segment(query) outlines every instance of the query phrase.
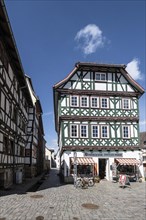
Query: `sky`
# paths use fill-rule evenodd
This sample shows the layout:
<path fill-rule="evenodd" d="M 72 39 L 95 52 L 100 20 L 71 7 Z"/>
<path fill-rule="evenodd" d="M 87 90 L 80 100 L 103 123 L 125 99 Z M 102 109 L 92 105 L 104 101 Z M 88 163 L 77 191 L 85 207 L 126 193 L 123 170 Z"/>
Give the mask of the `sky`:
<path fill-rule="evenodd" d="M 54 120 L 53 91 L 53 85 L 63 79 L 71 72 L 74 67 L 76 62 L 90 62 L 116 64 L 123 64 L 128 65 L 126 69 L 137 82 L 146 90 L 145 64 L 146 56 L 146 32 L 145 25 L 146 4 L 145 0 L 119 0 L 98 0 L 94 1 L 90 0 L 86 1 L 68 0 L 69 1 L 57 0 L 5 0 L 5 4 L 21 60 L 25 73 L 31 77 L 34 89 L 37 95 L 40 99 L 43 111 L 43 119 L 45 135 L 48 148 L 53 148 L 57 151 L 57 137 L 55 129 Z M 146 93 L 139 99 L 140 117 L 140 131 L 146 131 Z"/>

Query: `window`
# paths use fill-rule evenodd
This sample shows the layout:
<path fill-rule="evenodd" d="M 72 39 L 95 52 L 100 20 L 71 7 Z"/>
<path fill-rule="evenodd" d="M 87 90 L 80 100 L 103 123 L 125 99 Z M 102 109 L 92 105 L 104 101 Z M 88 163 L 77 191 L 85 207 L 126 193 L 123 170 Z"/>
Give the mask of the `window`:
<path fill-rule="evenodd" d="M 70 128 L 70 135 L 73 139 L 73 137 L 78 137 L 78 126 L 76 125 L 71 125 Z"/>
<path fill-rule="evenodd" d="M 101 98 L 101 108 L 108 108 L 108 98 Z"/>
<path fill-rule="evenodd" d="M 99 136 L 99 130 L 98 125 L 92 125 L 91 128 L 92 134 L 92 138 L 98 138 Z"/>
<path fill-rule="evenodd" d="M 76 106 L 77 108 L 78 104 L 78 96 L 71 96 L 70 103 L 71 106 L 75 107 Z"/>
<path fill-rule="evenodd" d="M 96 73 L 95 76 L 95 80 L 100 81 L 105 81 L 106 79 L 106 74 L 104 73 Z"/>
<path fill-rule="evenodd" d="M 91 107 L 96 108 L 98 107 L 98 98 L 96 97 L 91 97 Z"/>
<path fill-rule="evenodd" d="M 7 154 L 8 152 L 9 154 L 9 141 L 8 137 L 4 136 L 3 137 L 3 152 Z"/>
<path fill-rule="evenodd" d="M 14 153 L 14 141 L 12 139 L 10 142 L 10 150 L 12 156 Z"/>
<path fill-rule="evenodd" d="M 80 99 L 81 107 L 88 107 L 89 103 L 88 102 L 88 97 L 84 96 L 83 95 Z"/>
<path fill-rule="evenodd" d="M 129 138 L 130 137 L 129 126 L 123 126 L 123 138 Z"/>
<path fill-rule="evenodd" d="M 20 146 L 20 156 L 23 157 L 24 155 L 24 147 Z"/>
<path fill-rule="evenodd" d="M 83 138 L 87 138 L 88 137 L 87 130 L 87 125 L 81 125 L 80 128 L 80 137 Z"/>
<path fill-rule="evenodd" d="M 101 134 L 102 138 L 108 138 L 109 136 L 108 126 L 101 126 Z"/>
<path fill-rule="evenodd" d="M 123 99 L 123 109 L 129 109 L 130 107 L 130 102 L 129 101 L 131 100 L 127 99 Z"/>

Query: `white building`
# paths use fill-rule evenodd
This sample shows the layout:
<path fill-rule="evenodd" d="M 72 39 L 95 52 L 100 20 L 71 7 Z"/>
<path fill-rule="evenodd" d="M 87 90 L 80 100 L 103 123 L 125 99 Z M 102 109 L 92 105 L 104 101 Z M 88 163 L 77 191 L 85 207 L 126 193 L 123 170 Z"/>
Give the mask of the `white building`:
<path fill-rule="evenodd" d="M 139 114 L 138 101 L 144 90 L 125 70 L 125 65 L 102 64 L 90 63 L 77 63 L 74 68 L 68 76 L 53 87 L 54 93 L 54 106 L 56 131 L 58 135 L 58 140 L 60 152 L 61 167 L 61 171 L 67 182 L 75 171 L 75 164 L 77 164 L 77 173 L 86 175 L 91 173 L 111 181 L 114 175 L 114 167 L 117 167 L 121 169 L 130 169 L 126 171 L 132 174 L 133 173 L 139 173 L 140 168 L 139 157 Z"/>

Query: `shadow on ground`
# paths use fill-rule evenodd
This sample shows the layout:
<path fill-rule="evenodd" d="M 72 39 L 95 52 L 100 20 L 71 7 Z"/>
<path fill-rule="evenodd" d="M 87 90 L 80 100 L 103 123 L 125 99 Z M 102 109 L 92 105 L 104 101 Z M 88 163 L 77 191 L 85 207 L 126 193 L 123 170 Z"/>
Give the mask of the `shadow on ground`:
<path fill-rule="evenodd" d="M 60 186 L 64 185 L 63 179 L 59 174 L 59 170 L 54 168 L 50 170 L 49 173 L 43 173 L 45 174 L 38 176 L 40 177 L 30 179 L 28 182 L 25 182 L 19 185 L 14 184 L 11 188 L 5 189 L 0 189 L 0 197 L 9 195 L 16 194 L 20 195 L 25 194 L 28 192 L 34 192 L 42 190 L 53 187 L 62 187 Z"/>

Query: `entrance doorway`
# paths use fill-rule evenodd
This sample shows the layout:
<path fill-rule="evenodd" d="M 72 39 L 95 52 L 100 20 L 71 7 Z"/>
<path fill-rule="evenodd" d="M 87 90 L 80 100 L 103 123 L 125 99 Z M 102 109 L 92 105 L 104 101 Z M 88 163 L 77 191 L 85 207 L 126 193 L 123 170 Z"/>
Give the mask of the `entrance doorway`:
<path fill-rule="evenodd" d="M 100 179 L 104 179 L 106 175 L 106 159 L 99 159 L 99 175 Z"/>

